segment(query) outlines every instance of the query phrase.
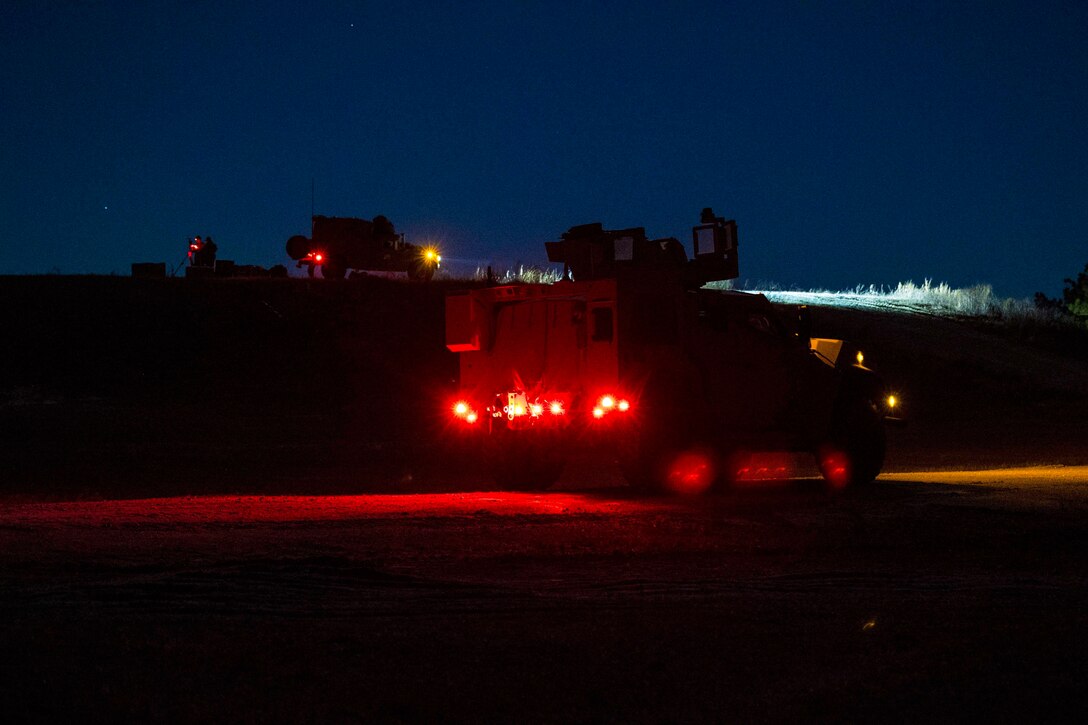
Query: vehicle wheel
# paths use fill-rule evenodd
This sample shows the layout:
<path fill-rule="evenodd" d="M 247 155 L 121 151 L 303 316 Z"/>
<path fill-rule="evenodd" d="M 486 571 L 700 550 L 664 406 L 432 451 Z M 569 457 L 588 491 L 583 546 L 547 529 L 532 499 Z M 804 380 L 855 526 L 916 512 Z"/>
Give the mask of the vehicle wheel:
<path fill-rule="evenodd" d="M 842 401 L 836 412 L 830 438 L 817 449 L 817 463 L 828 487 L 833 490 L 842 490 L 870 484 L 879 474 L 884 462 L 886 443 L 883 421 L 877 405 L 866 397 L 854 395 Z"/>
<path fill-rule="evenodd" d="M 340 260 L 333 258 L 329 258 L 321 267 L 321 273 L 323 278 L 332 280 L 344 278 L 347 270 L 346 266 Z"/>
<path fill-rule="evenodd" d="M 676 435 L 675 428 L 658 417 L 663 410 L 645 395 L 639 406 L 639 417 L 632 422 L 632 429 L 620 440 L 618 456 L 621 473 L 631 487 L 640 492 L 662 492 L 667 490 L 668 464 L 679 452 L 681 445 L 680 435 Z"/>
<path fill-rule="evenodd" d="M 701 420 L 699 412 L 680 408 L 681 402 L 695 399 L 675 379 L 653 382 L 647 386 L 638 404 L 637 418 L 632 421 L 632 428 L 621 440 L 619 454 L 620 469 L 628 483 L 637 490 L 691 495 L 705 492 L 712 486 L 717 476 L 718 463 L 717 458 L 708 447 L 694 440 L 691 431 L 700 429 L 699 425 L 692 422 Z"/>

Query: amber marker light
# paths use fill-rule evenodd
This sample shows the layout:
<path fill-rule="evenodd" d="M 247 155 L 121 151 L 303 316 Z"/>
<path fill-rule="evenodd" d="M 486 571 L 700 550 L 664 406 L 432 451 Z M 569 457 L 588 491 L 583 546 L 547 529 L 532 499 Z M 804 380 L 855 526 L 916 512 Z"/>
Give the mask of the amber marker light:
<path fill-rule="evenodd" d="M 889 395 L 886 399 L 887 408 L 891 409 L 896 408 L 899 402 L 898 399 L 895 395 Z"/>
<path fill-rule="evenodd" d="M 863 365 L 865 357 L 863 352 L 859 351 L 856 355 L 857 364 L 859 365 Z"/>

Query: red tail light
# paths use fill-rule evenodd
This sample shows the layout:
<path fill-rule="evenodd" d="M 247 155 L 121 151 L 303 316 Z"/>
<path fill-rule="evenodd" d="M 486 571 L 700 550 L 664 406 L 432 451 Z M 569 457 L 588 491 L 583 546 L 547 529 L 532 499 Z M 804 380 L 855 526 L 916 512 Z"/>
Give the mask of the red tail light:
<path fill-rule="evenodd" d="M 467 401 L 462 400 L 455 402 L 451 409 L 454 416 L 464 421 L 469 424 L 475 423 L 478 419 L 478 414 Z"/>
<path fill-rule="evenodd" d="M 606 394 L 599 397 L 595 405 L 592 410 L 592 414 L 595 419 L 600 419 L 614 412 L 625 413 L 629 412 L 632 408 L 632 404 L 627 398 L 621 398 L 611 394 Z"/>

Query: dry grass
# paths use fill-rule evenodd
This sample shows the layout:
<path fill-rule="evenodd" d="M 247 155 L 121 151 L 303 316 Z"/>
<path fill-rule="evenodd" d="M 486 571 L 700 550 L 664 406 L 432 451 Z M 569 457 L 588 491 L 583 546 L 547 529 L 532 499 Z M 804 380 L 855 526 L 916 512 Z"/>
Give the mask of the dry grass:
<path fill-rule="evenodd" d="M 867 288 L 855 288 L 857 294 L 928 307 L 936 312 L 944 312 L 952 315 L 975 317 L 1029 318 L 1052 317 L 1051 313 L 1039 309 L 1032 300 L 1000 297 L 994 294 L 991 284 L 980 284 L 965 288 L 954 288 L 944 282 L 935 284 L 927 278 L 920 286 L 911 281 L 901 282 L 893 289 L 876 288 L 871 285 Z"/>
<path fill-rule="evenodd" d="M 1002 297 L 994 294 L 991 284 L 981 284 L 963 288 L 955 288 L 944 282 L 936 283 L 928 279 L 919 285 L 912 281 L 900 282 L 894 287 L 858 285 L 852 289 L 839 291 L 819 290 L 783 290 L 771 285 L 760 285 L 769 289 L 758 289 L 776 301 L 809 303 L 849 307 L 879 307 L 894 311 L 925 313 L 953 317 L 971 317 L 1022 323 L 1063 324 L 1068 319 L 1057 310 L 1040 308 L 1032 299 Z"/>
<path fill-rule="evenodd" d="M 896 286 L 858 285 L 851 289 L 836 291 L 821 289 L 799 290 L 782 288 L 773 283 L 758 283 L 754 286 L 746 285 L 738 289 L 762 292 L 776 302 L 815 304 L 846 307 L 877 307 L 892 311 L 922 313 L 953 317 L 980 318 L 1017 324 L 1061 325 L 1076 325 L 1076 320 L 1058 309 L 1039 307 L 1033 299 L 1002 297 L 995 294 L 990 284 L 980 284 L 962 288 L 953 287 L 945 282 L 935 283 L 929 278 L 919 284 L 910 281 L 900 282 Z M 551 284 L 563 277 L 560 268 L 520 264 L 504 270 L 492 270 L 496 282 L 500 284 L 522 283 L 535 284 Z M 707 284 L 710 289 L 731 289 L 738 288 L 733 280 Z M 488 268 L 480 266 L 469 279 L 483 282 L 488 277 Z"/>
<path fill-rule="evenodd" d="M 562 276 L 562 271 L 557 268 L 541 267 L 534 265 L 517 265 L 517 267 L 504 270 L 491 270 L 496 282 L 503 284 L 517 283 L 538 284 L 550 284 L 559 280 Z M 488 267 L 477 267 L 472 279 L 480 281 L 486 280 L 488 276 Z"/>

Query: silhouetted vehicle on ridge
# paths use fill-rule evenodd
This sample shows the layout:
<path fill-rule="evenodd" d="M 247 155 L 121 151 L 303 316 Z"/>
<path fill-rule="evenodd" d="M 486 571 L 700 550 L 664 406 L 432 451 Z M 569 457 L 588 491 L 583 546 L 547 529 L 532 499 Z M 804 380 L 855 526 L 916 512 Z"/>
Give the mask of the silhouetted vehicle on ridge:
<path fill-rule="evenodd" d="M 305 266 L 310 277 L 314 276 L 315 269 L 320 269 L 322 277 L 329 279 L 342 279 L 349 270 L 395 272 L 406 272 L 411 279 L 430 280 L 440 265 L 441 258 L 436 248 L 422 247 L 406 242 L 403 235 L 397 234 L 391 222 L 385 216 L 378 216 L 371 220 L 343 217 L 329 217 L 318 215 L 312 217 L 312 233 L 310 239 L 300 234 L 287 240 L 286 251 L 299 268 Z"/>

